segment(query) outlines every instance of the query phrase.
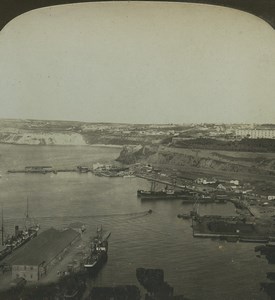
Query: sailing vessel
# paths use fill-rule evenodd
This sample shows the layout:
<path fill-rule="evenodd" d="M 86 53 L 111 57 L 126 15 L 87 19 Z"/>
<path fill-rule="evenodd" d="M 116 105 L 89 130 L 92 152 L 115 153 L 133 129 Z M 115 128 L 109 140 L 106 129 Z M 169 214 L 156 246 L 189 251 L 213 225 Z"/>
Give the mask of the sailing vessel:
<path fill-rule="evenodd" d="M 95 272 L 100 271 L 99 270 L 107 260 L 108 256 L 108 238 L 110 237 L 111 233 L 109 232 L 104 235 L 103 233 L 102 226 L 99 228 L 97 228 L 97 233 L 96 235 L 91 242 L 90 248 L 90 252 L 84 264 L 84 268 L 91 274 Z"/>
<path fill-rule="evenodd" d="M 4 238 L 4 225 L 3 206 L 2 209 L 2 224 L 1 228 L 2 238 L 2 244 L 0 248 L 0 261 L 4 259 L 4 258 L 15 250 L 22 246 L 29 241 L 37 236 L 40 226 L 34 222 L 34 220 L 29 216 L 29 212 L 28 201 L 27 199 L 27 207 L 25 219 L 25 228 L 22 230 L 20 230 L 18 225 L 15 226 L 15 231 L 13 235 L 9 236 L 5 239 Z"/>

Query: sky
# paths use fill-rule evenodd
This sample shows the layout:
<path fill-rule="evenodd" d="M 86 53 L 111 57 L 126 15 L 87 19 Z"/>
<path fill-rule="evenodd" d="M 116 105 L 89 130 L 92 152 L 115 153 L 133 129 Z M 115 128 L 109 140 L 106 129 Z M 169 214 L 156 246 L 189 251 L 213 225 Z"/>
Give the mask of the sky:
<path fill-rule="evenodd" d="M 0 33 L 0 118 L 72 120 L 92 122 L 155 123 L 275 123 L 275 32 L 267 23 L 255 16 L 236 10 L 222 7 L 198 4 L 154 2 L 100 2 L 49 7 L 31 11 L 12 20 Z"/>

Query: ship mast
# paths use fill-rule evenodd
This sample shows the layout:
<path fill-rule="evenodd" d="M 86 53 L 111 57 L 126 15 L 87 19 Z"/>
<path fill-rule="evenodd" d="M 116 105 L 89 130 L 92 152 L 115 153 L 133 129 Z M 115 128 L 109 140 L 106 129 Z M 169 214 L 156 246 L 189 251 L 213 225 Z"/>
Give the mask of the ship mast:
<path fill-rule="evenodd" d="M 25 217 L 26 215 L 25 220 L 25 229 L 28 230 L 26 229 L 30 226 L 29 223 L 30 225 L 29 210 L 29 200 L 27 196 L 27 205 L 26 212 Z"/>
<path fill-rule="evenodd" d="M 151 191 L 155 191 L 156 183 L 154 180 L 155 179 L 151 180 Z"/>
<path fill-rule="evenodd" d="M 28 209 L 28 205 L 29 207 L 28 202 L 28 196 L 27 198 L 27 205 L 26 216 L 27 220 L 29 218 Z"/>
<path fill-rule="evenodd" d="M 175 178 L 173 178 L 172 185 L 172 186 L 175 191 L 177 183 L 177 179 Z"/>
<path fill-rule="evenodd" d="M 2 245 L 4 245 L 4 226 L 3 211 L 3 202 L 2 205 L 2 211 L 1 215 L 2 213 L 2 218 L 1 231 Z"/>

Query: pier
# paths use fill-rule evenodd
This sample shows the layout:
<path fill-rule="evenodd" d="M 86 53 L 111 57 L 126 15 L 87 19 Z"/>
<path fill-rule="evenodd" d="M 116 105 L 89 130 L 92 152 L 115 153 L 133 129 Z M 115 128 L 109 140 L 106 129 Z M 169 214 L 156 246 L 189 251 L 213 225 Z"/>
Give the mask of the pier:
<path fill-rule="evenodd" d="M 271 228 L 269 223 L 257 223 L 254 221 L 248 221 L 244 218 L 234 216 L 230 217 L 224 217 L 216 215 L 207 215 L 201 216 L 195 213 L 192 218 L 193 237 L 208 238 L 216 238 L 221 240 L 225 240 L 231 242 L 245 242 L 262 243 L 266 243 L 273 240 L 274 230 L 275 229 Z"/>
<path fill-rule="evenodd" d="M 225 234 L 209 233 L 205 233 L 195 232 L 197 233 L 193 233 L 193 237 L 204 238 L 209 238 L 216 239 L 225 240 L 229 242 L 237 242 L 256 243 L 267 243 L 271 240 L 270 239 L 269 237 L 257 236 L 243 236 L 232 234 Z"/>
<path fill-rule="evenodd" d="M 89 167 L 78 166 L 75 168 L 54 168 L 51 166 L 28 166 L 23 169 L 15 169 L 9 170 L 6 172 L 11 173 L 16 173 L 39 174 L 43 174 L 52 173 L 56 174 L 60 172 L 71 172 L 84 173 L 93 172 L 93 169 L 87 168 Z"/>

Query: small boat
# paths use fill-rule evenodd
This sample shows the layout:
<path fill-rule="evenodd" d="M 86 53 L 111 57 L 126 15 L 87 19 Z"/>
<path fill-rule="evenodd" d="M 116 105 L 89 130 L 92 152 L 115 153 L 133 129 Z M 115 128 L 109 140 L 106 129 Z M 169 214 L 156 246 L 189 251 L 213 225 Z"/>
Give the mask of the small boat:
<path fill-rule="evenodd" d="M 178 214 L 177 218 L 178 216 L 178 218 L 187 219 L 191 219 L 191 215 L 189 214 L 185 214 L 187 213 L 183 214 Z"/>

